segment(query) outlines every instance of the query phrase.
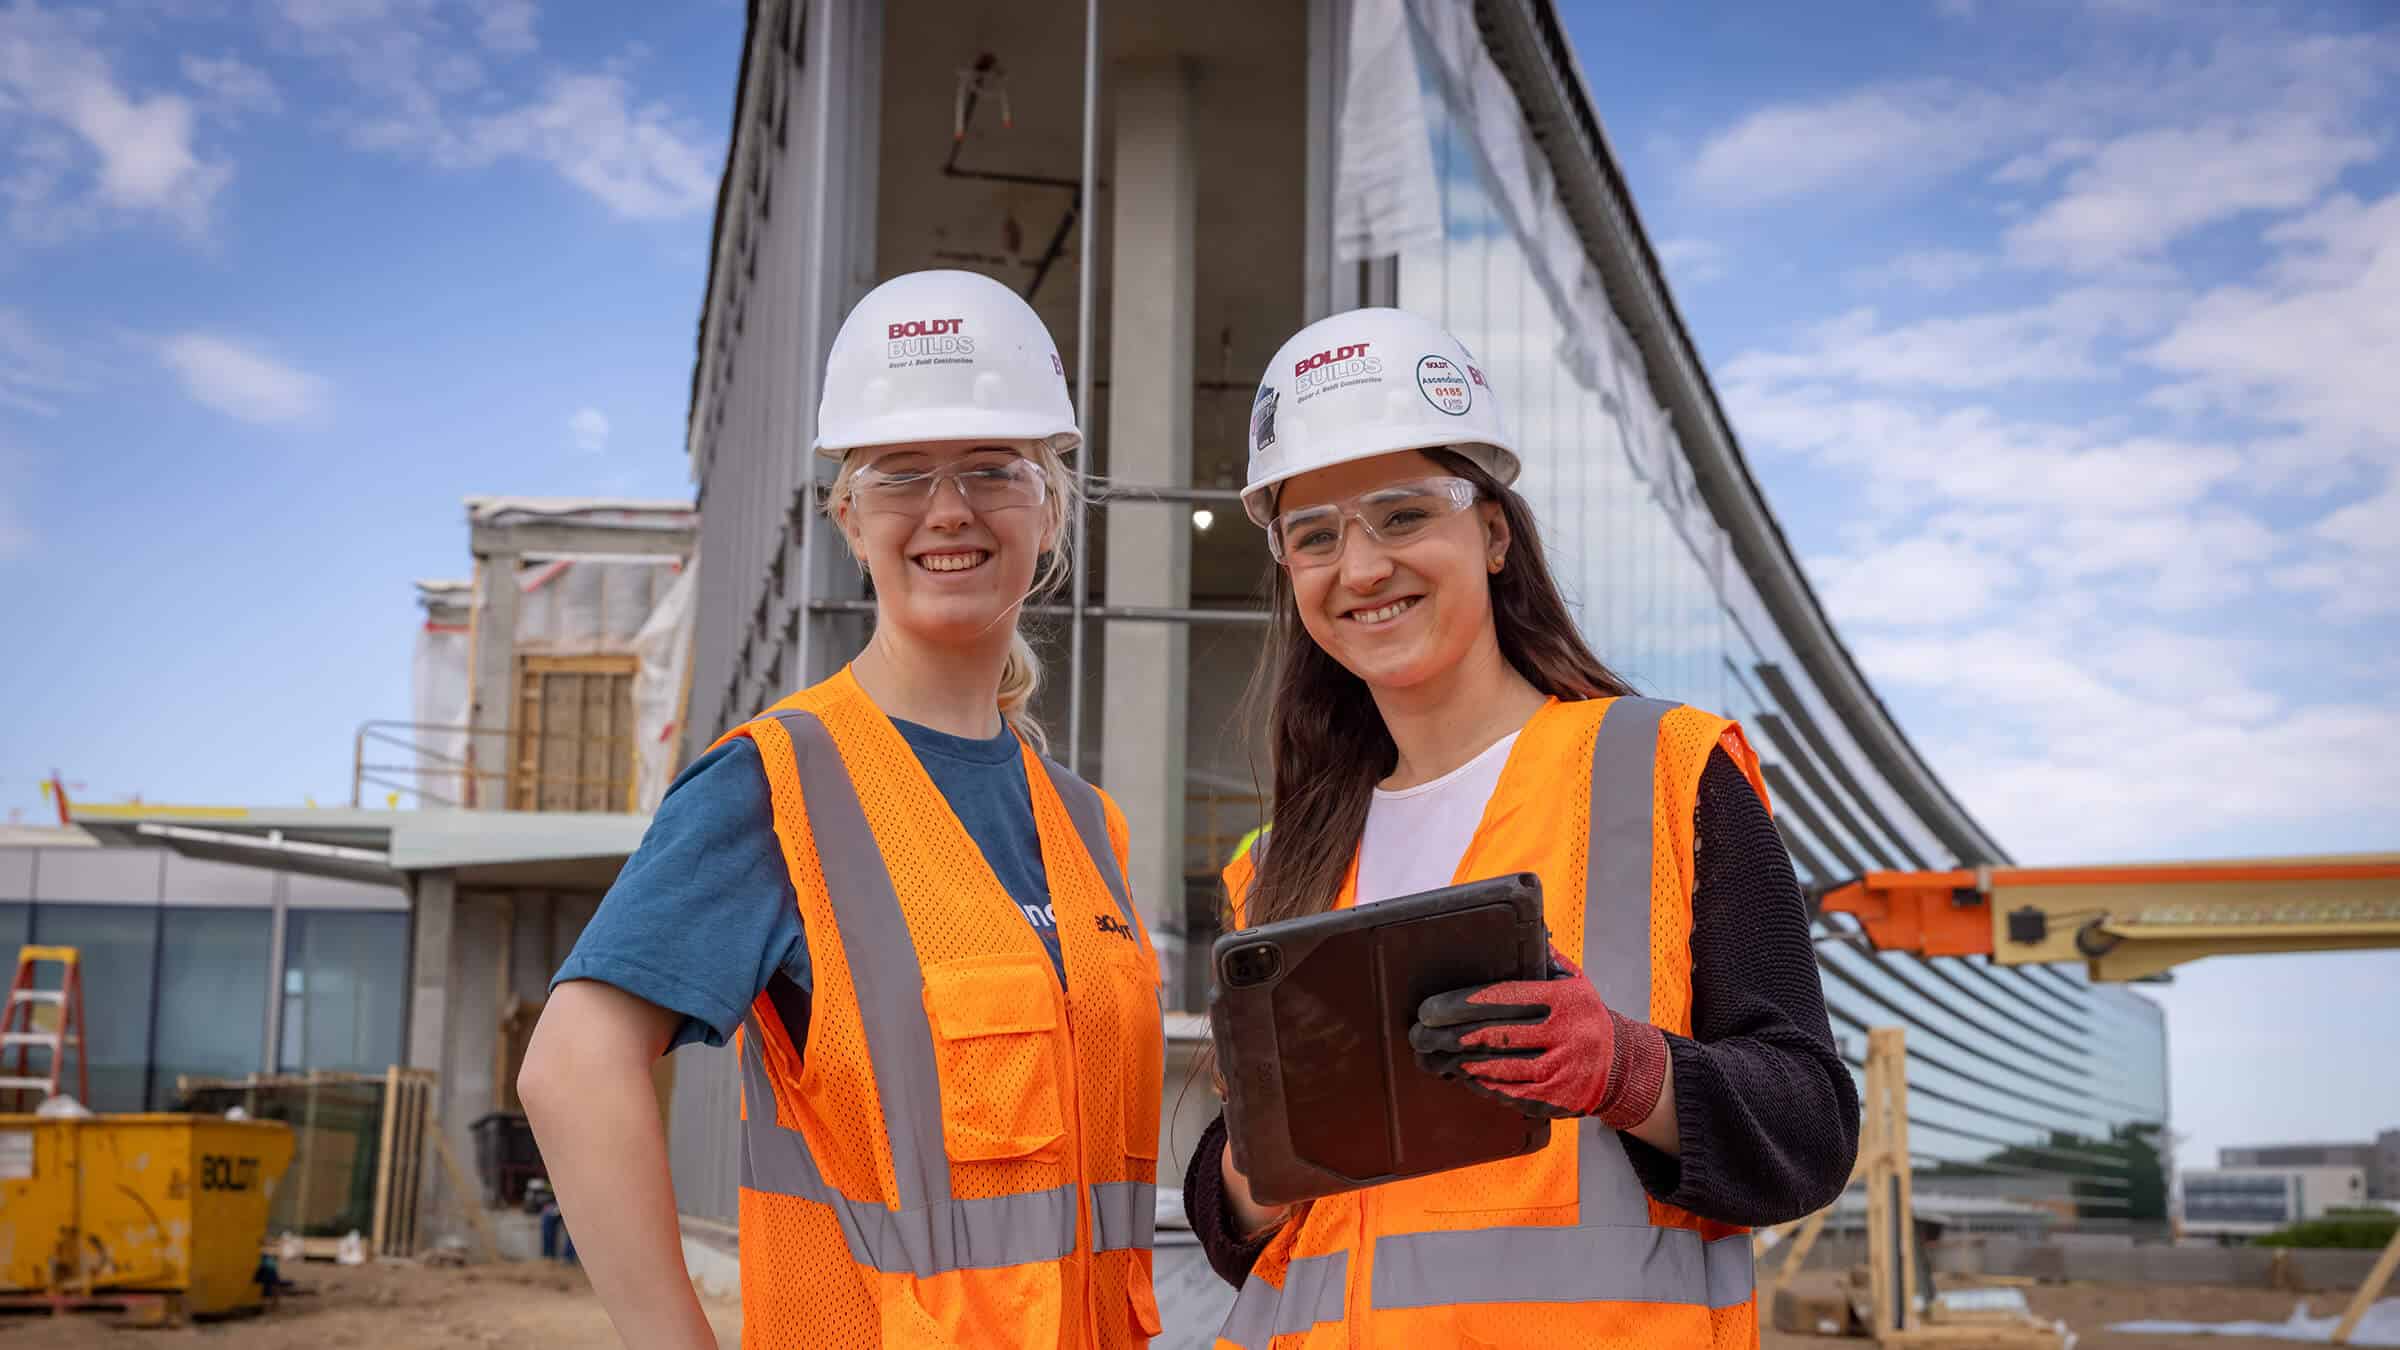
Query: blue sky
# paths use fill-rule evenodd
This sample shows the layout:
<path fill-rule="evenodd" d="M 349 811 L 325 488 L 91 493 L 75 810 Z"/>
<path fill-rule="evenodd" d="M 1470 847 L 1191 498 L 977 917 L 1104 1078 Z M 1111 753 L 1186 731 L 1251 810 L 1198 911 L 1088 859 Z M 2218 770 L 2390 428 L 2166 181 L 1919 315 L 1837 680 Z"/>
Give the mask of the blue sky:
<path fill-rule="evenodd" d="M 1563 4 L 1582 62 L 1689 322 L 1778 513 L 1850 643 L 1913 737 L 1983 821 L 2027 861 L 2391 849 L 2399 810 L 2400 434 L 2390 416 L 2400 352 L 2400 38 L 2384 5 L 1929 0 L 1812 6 Z M 355 725 L 407 713 L 413 578 L 462 574 L 467 493 L 687 495 L 681 425 L 742 15 L 738 3 L 537 5 L 528 0 L 127 0 L 101 8 L 0 0 L 0 629 L 16 636 L 0 681 L 0 809 L 42 818 L 34 779 L 54 765 L 96 800 L 343 801 Z M 2357 1062 L 2400 1062 L 2400 954 L 2202 964 L 2170 991 L 2178 1123 L 2205 1147 L 2250 1136 L 2345 1135 L 2400 1123 L 2400 1085 L 2358 1077 Z"/>
<path fill-rule="evenodd" d="M 1917 744 L 1982 821 L 2025 862 L 2386 851 L 2400 844 L 2400 698 L 2400 421 L 2400 25 L 2381 3 L 2250 6 L 2134 0 L 1946 0 L 1931 3 L 1713 7 L 1706 21 L 1643 6 L 1573 5 L 1570 32 L 1677 296 L 1769 497 L 1850 646 Z M 2242 1139 L 2357 1137 L 2400 1124 L 2400 1086 L 2362 1066 L 2400 1062 L 2400 952 L 2200 962 L 2156 995 L 2169 1008 L 2174 1107 L 2191 1163 Z"/>

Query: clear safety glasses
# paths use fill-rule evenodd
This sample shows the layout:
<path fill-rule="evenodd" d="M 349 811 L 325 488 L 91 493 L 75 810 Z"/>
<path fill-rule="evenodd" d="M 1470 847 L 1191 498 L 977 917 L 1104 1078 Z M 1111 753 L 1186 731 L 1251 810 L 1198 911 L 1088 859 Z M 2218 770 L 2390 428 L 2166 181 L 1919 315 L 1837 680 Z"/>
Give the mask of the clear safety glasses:
<path fill-rule="evenodd" d="M 1393 545 L 1415 538 L 1439 521 L 1466 509 L 1477 500 L 1477 488 L 1464 478 L 1442 476 L 1392 483 L 1343 501 L 1282 513 L 1267 528 L 1270 551 L 1278 562 L 1294 570 L 1326 566 L 1340 561 L 1347 535 L 1346 521 L 1354 521 L 1380 544 Z"/>
<path fill-rule="evenodd" d="M 970 510 L 981 513 L 1037 506 L 1047 499 L 1047 479 L 1039 463 L 1019 457 L 992 457 L 929 468 L 892 471 L 861 467 L 852 478 L 854 497 L 863 511 L 880 514 L 925 515 L 942 483 L 953 483 Z"/>

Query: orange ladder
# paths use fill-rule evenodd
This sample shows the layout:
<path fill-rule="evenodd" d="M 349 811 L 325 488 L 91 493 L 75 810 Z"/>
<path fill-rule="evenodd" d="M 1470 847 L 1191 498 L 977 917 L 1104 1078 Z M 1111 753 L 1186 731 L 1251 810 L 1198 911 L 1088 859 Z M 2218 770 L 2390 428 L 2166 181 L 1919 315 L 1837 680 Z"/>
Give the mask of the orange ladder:
<path fill-rule="evenodd" d="M 15 1053 L 14 1073 L 0 1077 L 0 1098 L 14 1099 L 25 1093 L 39 1093 L 34 1104 L 60 1093 L 67 1049 L 72 1046 L 76 1065 L 77 1101 L 89 1105 L 88 1066 L 83 1033 L 85 1022 L 79 949 L 74 947 L 30 945 L 22 947 L 4 1011 L 0 1011 L 0 1060 L 12 1049 Z M 63 977 L 57 989 L 35 988 L 36 966 L 52 963 L 63 967 Z M 30 1053 L 38 1047 L 50 1051 L 47 1076 L 30 1073 Z M 44 1007 L 57 1010 L 45 1020 L 39 1013 Z"/>

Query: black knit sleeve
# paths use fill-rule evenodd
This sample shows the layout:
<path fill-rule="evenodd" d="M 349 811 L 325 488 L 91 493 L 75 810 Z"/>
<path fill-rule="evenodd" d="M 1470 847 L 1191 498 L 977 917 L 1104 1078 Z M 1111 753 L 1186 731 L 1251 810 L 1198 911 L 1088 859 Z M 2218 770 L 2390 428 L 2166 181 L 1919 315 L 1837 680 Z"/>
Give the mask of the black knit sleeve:
<path fill-rule="evenodd" d="M 1861 1113 L 1857 1089 L 1833 1042 L 1805 904 L 1788 853 L 1765 806 L 1724 751 L 1716 750 L 1703 770 L 1696 814 L 1693 934 L 1693 1038 L 1668 1034 L 1680 1147 L 1677 1157 L 1624 1135 L 1628 1154 L 1646 1190 L 1663 1202 L 1719 1222 L 1757 1227 L 1799 1218 L 1831 1203 L 1846 1185 L 1855 1161 Z"/>
<path fill-rule="evenodd" d="M 1273 1227 L 1246 1242 L 1235 1230 L 1225 1195 L 1220 1162 L 1228 1137 L 1222 1113 L 1205 1129 L 1188 1167 L 1182 1193 L 1187 1221 L 1201 1244 L 1213 1270 L 1229 1284 L 1239 1287 L 1277 1230 Z"/>

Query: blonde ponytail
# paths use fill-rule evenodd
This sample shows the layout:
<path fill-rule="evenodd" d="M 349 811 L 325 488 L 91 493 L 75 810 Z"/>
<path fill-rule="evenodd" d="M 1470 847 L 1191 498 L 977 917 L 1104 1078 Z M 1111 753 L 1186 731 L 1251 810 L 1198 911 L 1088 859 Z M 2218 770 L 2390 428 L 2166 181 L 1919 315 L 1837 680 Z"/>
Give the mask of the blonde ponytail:
<path fill-rule="evenodd" d="M 1042 682 L 1042 670 L 1038 656 L 1021 629 L 1012 635 L 998 690 L 999 711 L 1009 727 L 1040 754 L 1048 755 L 1047 733 L 1032 713 L 1032 704 Z"/>

